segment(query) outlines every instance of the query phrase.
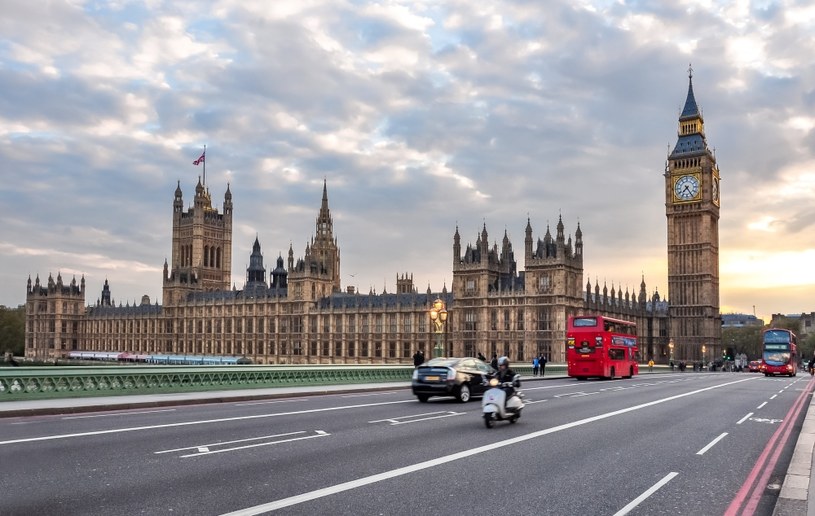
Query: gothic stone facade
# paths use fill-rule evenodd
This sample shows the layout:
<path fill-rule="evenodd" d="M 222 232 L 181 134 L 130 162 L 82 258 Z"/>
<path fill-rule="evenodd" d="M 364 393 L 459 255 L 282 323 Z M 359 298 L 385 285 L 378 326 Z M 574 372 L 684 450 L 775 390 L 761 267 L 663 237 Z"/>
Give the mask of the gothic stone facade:
<path fill-rule="evenodd" d="M 680 119 L 678 143 L 666 162 L 665 177 L 670 304 L 656 293 L 647 295 L 644 278 L 637 293 L 586 283 L 583 288 L 583 233 L 578 224 L 573 237 L 566 237 L 563 221 L 559 218 L 554 238 L 547 227 L 545 236 L 535 242 L 530 220 L 525 228 L 524 269 L 519 272 L 511 243 L 505 231 L 500 251 L 496 242 L 490 247 L 486 224 L 463 252 L 458 227 L 453 237 L 453 290 L 418 293 L 409 275 L 398 275 L 396 293 L 364 294 L 340 288 L 340 249 L 334 236 L 325 183 L 313 238 L 297 261 L 290 246 L 286 265 L 280 255 L 268 280 L 259 241 L 255 239 L 243 290 L 230 289 L 233 197 L 227 186 L 222 214 L 212 206 L 209 190 L 198 180 L 193 206 L 184 212 L 182 188 L 177 187 L 173 204 L 172 263 L 164 265 L 162 306 L 145 298 L 137 305 L 115 306 L 106 280 L 101 297 L 92 307 L 85 304 L 85 280 L 65 286 L 60 275 L 44 286 L 28 279 L 26 313 L 26 355 L 53 359 L 74 350 L 247 356 L 257 363 L 405 363 L 417 348 L 429 356 L 435 342 L 427 312 L 435 298 L 444 299 L 450 314 L 443 337 L 446 352 L 453 355 L 506 354 L 521 362 L 541 353 L 557 363 L 565 359 L 565 325 L 569 315 L 592 313 L 632 320 L 638 324 L 642 360 L 669 361 L 669 343 L 673 340 L 675 359 L 698 360 L 702 344 L 716 356 L 721 352 L 718 279 L 719 173 L 715 157 L 707 148 L 702 119 L 689 82 L 688 96 Z"/>

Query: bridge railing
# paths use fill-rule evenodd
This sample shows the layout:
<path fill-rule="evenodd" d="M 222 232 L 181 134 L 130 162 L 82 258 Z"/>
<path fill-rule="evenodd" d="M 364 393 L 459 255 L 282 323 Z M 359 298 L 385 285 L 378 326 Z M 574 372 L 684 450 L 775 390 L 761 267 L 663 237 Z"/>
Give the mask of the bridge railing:
<path fill-rule="evenodd" d="M 413 366 L 243 366 L 94 366 L 30 367 L 0 368 L 0 401 L 9 400 L 161 393 L 296 386 L 393 382 L 410 382 Z"/>

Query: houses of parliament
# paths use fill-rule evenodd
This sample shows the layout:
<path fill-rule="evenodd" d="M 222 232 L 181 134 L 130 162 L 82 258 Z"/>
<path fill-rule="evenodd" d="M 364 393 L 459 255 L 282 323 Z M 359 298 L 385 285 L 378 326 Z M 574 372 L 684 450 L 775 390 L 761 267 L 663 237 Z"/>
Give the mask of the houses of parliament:
<path fill-rule="evenodd" d="M 198 179 L 192 205 L 185 210 L 180 181 L 175 191 L 172 206 L 172 250 L 169 264 L 165 259 L 161 305 L 144 296 L 140 303 L 115 306 L 107 279 L 95 303 L 87 304 L 84 278 L 67 283 L 59 274 L 44 281 L 27 279 L 25 354 L 33 358 L 59 358 L 74 350 L 161 354 L 223 355 L 245 357 L 258 364 L 406 363 L 417 349 L 430 356 L 436 337 L 428 314 L 434 299 L 444 300 L 449 314 L 442 338 L 447 355 L 505 354 L 520 363 L 540 354 L 555 362 L 565 362 L 565 335 L 568 316 L 595 313 L 637 322 L 641 359 L 667 363 L 668 359 L 701 360 L 721 353 L 718 275 L 719 173 L 714 154 L 707 148 L 702 115 L 696 103 L 689 72 L 688 95 L 679 119 L 677 144 L 666 160 L 664 171 L 668 245 L 668 278 L 670 301 L 647 291 L 644 277 L 637 292 L 592 283 L 583 277 L 584 236 L 579 223 L 569 236 L 562 218 L 537 239 L 529 218 L 524 231 L 523 270 L 519 270 L 513 246 L 505 230 L 500 246 L 491 240 L 485 223 L 480 227 L 474 244 L 463 246 L 458 226 L 452 236 L 452 289 L 418 292 L 411 273 L 396 274 L 396 292 L 362 293 L 341 286 L 339 241 L 335 238 L 327 186 L 324 182 L 314 233 L 301 256 L 295 260 L 293 247 L 267 265 L 257 237 L 252 247 L 243 289 L 231 288 L 233 199 L 227 185 L 221 211 L 214 207 L 209 188 Z"/>

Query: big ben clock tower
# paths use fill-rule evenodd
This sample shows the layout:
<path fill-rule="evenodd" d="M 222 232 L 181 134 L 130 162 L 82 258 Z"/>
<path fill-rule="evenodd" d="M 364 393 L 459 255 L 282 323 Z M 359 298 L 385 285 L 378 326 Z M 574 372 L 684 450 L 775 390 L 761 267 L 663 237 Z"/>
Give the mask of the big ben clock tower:
<path fill-rule="evenodd" d="M 689 69 L 689 84 L 686 102 L 679 118 L 677 143 L 667 160 L 665 175 L 668 257 L 668 279 L 670 306 L 670 338 L 673 343 L 673 359 L 678 360 L 709 360 L 721 356 L 721 320 L 719 308 L 719 245 L 718 226 L 720 207 L 719 171 L 715 156 L 708 148 L 705 136 L 703 119 L 695 100 L 692 82 L 692 69 Z"/>

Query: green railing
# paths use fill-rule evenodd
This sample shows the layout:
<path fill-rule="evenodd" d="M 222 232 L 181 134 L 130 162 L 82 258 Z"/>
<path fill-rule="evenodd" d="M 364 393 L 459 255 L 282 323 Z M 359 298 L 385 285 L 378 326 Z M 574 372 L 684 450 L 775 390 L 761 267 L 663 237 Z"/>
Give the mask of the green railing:
<path fill-rule="evenodd" d="M 316 385 L 332 385 L 387 382 L 410 382 L 413 366 L 320 366 L 133 366 L 21 367 L 0 369 L 0 401 L 65 397 L 103 396 L 131 394 L 145 394 Z"/>

